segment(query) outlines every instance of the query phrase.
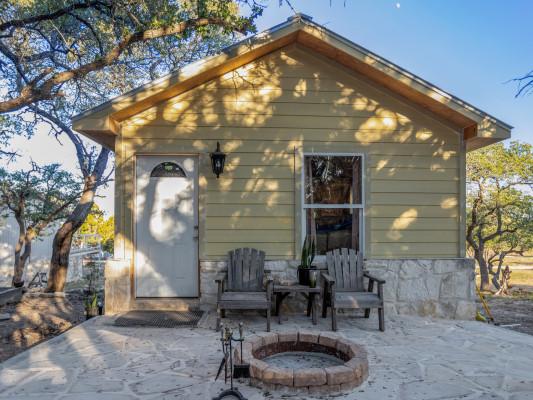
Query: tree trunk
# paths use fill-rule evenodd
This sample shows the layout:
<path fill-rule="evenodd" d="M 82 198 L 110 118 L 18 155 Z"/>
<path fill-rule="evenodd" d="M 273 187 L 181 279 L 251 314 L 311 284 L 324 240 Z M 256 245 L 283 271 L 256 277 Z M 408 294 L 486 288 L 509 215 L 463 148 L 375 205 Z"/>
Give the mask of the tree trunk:
<path fill-rule="evenodd" d="M 102 177 L 105 171 L 110 152 L 107 148 L 102 148 L 94 165 L 94 168 L 91 174 L 85 177 L 83 191 L 79 201 L 73 211 L 55 234 L 52 246 L 52 254 L 49 269 L 48 284 L 45 292 L 60 292 L 64 291 L 69 263 L 69 258 L 71 246 L 74 235 L 84 222 L 90 212 L 93 204 L 97 189 L 102 182 Z"/>
<path fill-rule="evenodd" d="M 505 252 L 501 252 L 499 256 L 497 272 L 493 274 L 492 283 L 496 289 L 500 290 L 500 275 L 506 254 Z"/>
<path fill-rule="evenodd" d="M 24 271 L 24 266 L 21 262 L 21 256 L 22 250 L 24 246 L 24 235 L 19 233 L 19 238 L 17 242 L 15 247 L 14 262 L 14 269 L 12 281 L 12 286 L 17 287 L 21 287 L 24 285 L 24 281 L 22 279 Z"/>
<path fill-rule="evenodd" d="M 62 292 L 65 286 L 69 262 L 70 251 L 72 242 L 74 235 L 84 222 L 90 211 L 94 201 L 95 193 L 95 189 L 92 177 L 89 177 L 85 182 L 83 194 L 73 211 L 55 234 L 52 246 L 52 254 L 49 269 L 48 283 L 46 292 Z"/>
<path fill-rule="evenodd" d="M 480 291 L 490 290 L 490 277 L 488 267 L 482 250 L 476 250 L 474 255 L 477 262 L 480 270 L 480 279 L 481 277 L 480 286 Z"/>
<path fill-rule="evenodd" d="M 15 214 L 15 218 L 19 226 L 19 236 L 15 246 L 14 263 L 14 271 L 12 281 L 12 286 L 17 287 L 22 287 L 24 284 L 23 278 L 25 265 L 28 258 L 31 252 L 31 241 L 28 242 L 26 232 L 26 227 L 23 215 L 24 204 L 22 199 L 19 204 L 19 210 Z"/>
<path fill-rule="evenodd" d="M 24 285 L 24 281 L 22 279 L 27 261 L 29 259 L 31 252 L 31 239 L 25 237 L 24 242 L 24 250 L 18 261 L 18 265 L 15 266 L 16 274 L 14 274 L 13 287 L 21 287 Z M 15 275 L 18 278 L 15 282 Z"/>

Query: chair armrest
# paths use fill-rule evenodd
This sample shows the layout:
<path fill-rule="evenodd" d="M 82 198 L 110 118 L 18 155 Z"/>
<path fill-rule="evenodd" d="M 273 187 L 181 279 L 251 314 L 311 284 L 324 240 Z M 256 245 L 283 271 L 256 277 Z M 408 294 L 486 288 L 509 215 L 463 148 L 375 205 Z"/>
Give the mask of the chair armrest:
<path fill-rule="evenodd" d="M 217 304 L 221 299 L 223 292 L 224 294 L 225 288 L 225 283 L 227 276 L 227 272 L 222 272 L 224 273 L 218 273 L 215 278 L 215 282 L 217 283 Z"/>
<path fill-rule="evenodd" d="M 221 272 L 223 273 L 218 273 L 215 277 L 215 282 L 221 282 L 225 280 L 227 276 L 227 273 L 225 272 Z"/>
<path fill-rule="evenodd" d="M 328 303 L 333 310 L 335 307 L 336 289 L 335 280 L 332 276 L 322 271 L 321 276 L 321 282 L 325 283 L 322 284 L 320 289 L 321 291 L 321 296 L 323 300 L 323 304 L 324 310 Z M 325 314 L 322 315 L 325 316 Z"/>
<path fill-rule="evenodd" d="M 274 281 L 270 270 L 264 270 L 264 276 L 263 280 L 264 282 L 265 288 L 268 288 L 269 285 L 272 286 Z"/>
<path fill-rule="evenodd" d="M 324 280 L 325 280 L 328 285 L 332 285 L 335 284 L 335 279 L 330 275 L 326 273 L 322 272 L 321 275 Z"/>
<path fill-rule="evenodd" d="M 385 280 L 377 278 L 374 276 L 366 272 L 364 272 L 363 275 L 370 280 L 377 282 L 379 284 L 385 284 L 386 282 Z"/>
<path fill-rule="evenodd" d="M 266 295 L 268 300 L 270 301 L 273 293 L 273 285 L 274 281 L 273 278 L 268 275 L 266 277 L 266 284 L 265 282 L 266 288 Z"/>

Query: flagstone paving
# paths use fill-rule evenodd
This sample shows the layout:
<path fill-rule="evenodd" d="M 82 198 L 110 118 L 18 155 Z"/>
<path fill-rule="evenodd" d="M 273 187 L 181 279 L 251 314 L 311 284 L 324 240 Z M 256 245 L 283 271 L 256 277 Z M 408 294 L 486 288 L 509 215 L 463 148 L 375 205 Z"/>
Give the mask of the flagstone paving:
<path fill-rule="evenodd" d="M 64 399 L 139 400 L 172 399 L 203 400 L 210 399 L 225 387 L 223 381 L 214 381 L 221 355 L 217 333 L 208 328 L 215 323 L 211 314 L 200 324 L 206 328 L 187 329 L 141 328 L 114 327 L 110 317 L 100 317 L 82 324 L 53 339 L 32 348 L 0 364 L 0 399 Z M 533 336 L 523 334 L 476 322 L 434 320 L 412 317 L 395 317 L 387 319 L 387 330 L 384 334 L 377 330 L 377 320 L 341 317 L 339 334 L 365 346 L 369 354 L 369 379 L 352 392 L 336 398 L 364 400 L 436 400 L 455 399 L 520 400 L 533 399 Z M 266 392 L 239 382 L 238 387 L 249 400 L 290 398 L 295 399 L 329 398 L 286 394 L 282 392 Z M 273 331 L 301 329 L 328 330 L 330 321 L 321 319 L 315 328 L 307 317 L 292 317 L 281 325 L 273 324 Z M 248 333 L 265 329 L 265 319 L 248 316 L 232 320 L 233 325 L 243 319 Z"/>

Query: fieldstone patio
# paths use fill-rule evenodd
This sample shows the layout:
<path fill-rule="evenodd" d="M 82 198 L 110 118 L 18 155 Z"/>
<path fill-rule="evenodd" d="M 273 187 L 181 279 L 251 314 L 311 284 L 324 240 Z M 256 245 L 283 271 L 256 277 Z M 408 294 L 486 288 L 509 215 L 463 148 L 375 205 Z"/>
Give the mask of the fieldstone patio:
<path fill-rule="evenodd" d="M 211 315 L 201 321 L 202 328 L 191 329 L 139 328 L 113 327 L 111 317 L 100 317 L 84 323 L 49 341 L 41 344 L 0 364 L 0 399 L 88 399 L 115 400 L 138 399 L 210 399 L 225 387 L 223 381 L 213 382 L 221 356 L 217 332 L 207 328 L 214 325 L 214 319 Z M 380 400 L 493 399 L 520 400 L 533 399 L 533 336 L 527 335 L 472 321 L 429 320 L 417 317 L 395 317 L 387 319 L 387 329 L 385 333 L 377 331 L 377 321 L 373 319 L 349 318 L 341 316 L 339 320 L 339 334 L 366 347 L 369 361 L 369 376 L 366 382 L 352 392 L 338 398 L 364 400 Z M 313 326 L 309 318 L 296 316 L 280 325 L 273 323 L 273 331 L 302 330 L 329 330 L 330 319 L 319 319 L 319 325 Z M 267 392 L 239 382 L 238 386 L 249 400 L 288 398 L 298 399 L 304 397 L 276 391 Z M 243 319 L 248 332 L 261 332 L 265 325 L 264 318 L 248 316 Z"/>

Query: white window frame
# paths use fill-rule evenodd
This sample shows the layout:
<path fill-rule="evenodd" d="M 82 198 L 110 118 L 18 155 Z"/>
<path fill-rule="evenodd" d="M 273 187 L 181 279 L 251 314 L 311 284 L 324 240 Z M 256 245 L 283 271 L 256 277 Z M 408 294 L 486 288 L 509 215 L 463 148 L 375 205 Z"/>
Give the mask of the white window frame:
<path fill-rule="evenodd" d="M 302 152 L 301 173 L 301 207 L 302 211 L 301 224 L 301 233 L 302 231 L 300 247 L 302 246 L 307 235 L 306 212 L 307 209 L 344 208 L 360 209 L 359 220 L 359 250 L 364 253 L 365 235 L 365 183 L 366 179 L 365 174 L 365 153 L 345 152 Z M 306 204 L 305 199 L 305 181 L 306 177 L 305 172 L 305 156 L 328 156 L 332 157 L 336 156 L 345 157 L 361 157 L 361 203 L 357 204 L 316 204 L 314 205 Z M 316 257 L 317 261 L 325 261 L 325 255 L 317 255 Z"/>

